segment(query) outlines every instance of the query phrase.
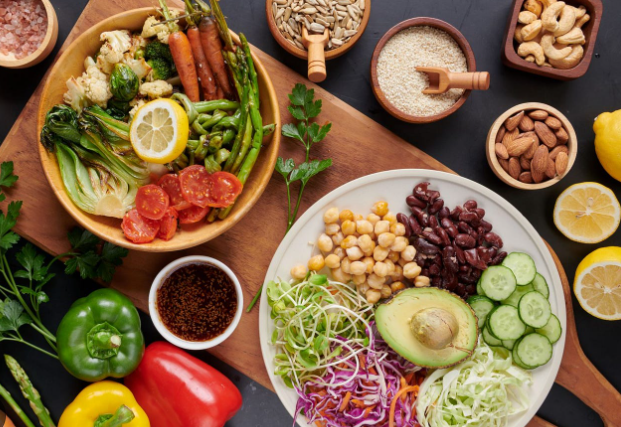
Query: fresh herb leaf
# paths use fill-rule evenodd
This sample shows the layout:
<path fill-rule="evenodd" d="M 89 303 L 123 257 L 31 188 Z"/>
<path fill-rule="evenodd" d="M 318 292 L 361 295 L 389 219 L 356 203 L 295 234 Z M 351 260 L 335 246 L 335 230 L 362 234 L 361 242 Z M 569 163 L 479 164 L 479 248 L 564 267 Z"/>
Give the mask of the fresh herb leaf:
<path fill-rule="evenodd" d="M 332 159 L 327 159 L 323 160 L 312 160 L 306 168 L 306 172 L 301 179 L 305 186 L 310 179 L 310 178 L 314 176 L 323 171 L 332 165 Z"/>
<path fill-rule="evenodd" d="M 319 99 L 313 102 L 311 98 L 311 101 L 305 104 L 306 118 L 309 119 L 317 117 L 320 113 L 322 108 L 322 101 L 323 100 Z"/>
<path fill-rule="evenodd" d="M 313 142 L 313 143 L 317 143 L 322 141 L 327 135 L 327 134 L 331 129 L 332 124 L 328 123 L 320 127 L 318 123 L 312 123 L 310 127 L 308 128 L 308 132 L 309 136 Z"/>
<path fill-rule="evenodd" d="M 295 119 L 300 120 L 305 120 L 306 116 L 304 111 L 302 107 L 296 106 L 290 106 L 289 105 L 288 110 Z"/>
<path fill-rule="evenodd" d="M 110 282 L 112 280 L 116 267 L 122 264 L 122 258 L 127 256 L 128 250 L 106 242 L 100 248 L 100 239 L 88 231 L 80 228 L 74 228 L 68 233 L 68 238 L 72 246 L 72 256 L 65 264 L 65 274 L 72 274 L 79 269 L 81 278 L 88 279 L 100 279 L 106 282 Z"/>
<path fill-rule="evenodd" d="M 16 277 L 25 278 L 31 281 L 42 281 L 47 275 L 47 268 L 43 266 L 45 259 L 43 254 L 38 254 L 34 246 L 29 243 L 28 242 L 16 256 L 17 261 L 24 267 L 24 270 L 20 270 L 14 273 Z"/>
<path fill-rule="evenodd" d="M 299 83 L 297 83 L 292 90 L 292 93 L 288 95 L 290 101 L 293 105 L 300 106 L 304 106 L 307 94 L 306 85 Z"/>
<path fill-rule="evenodd" d="M 18 286 L 18 289 L 19 287 L 21 293 L 25 295 L 31 295 L 35 296 L 38 303 L 44 303 L 49 301 L 49 296 L 43 291 L 37 291 L 32 289 L 32 288 L 25 286 Z"/>
<path fill-rule="evenodd" d="M 295 167 L 295 163 L 293 159 L 289 159 L 285 160 L 281 157 L 280 156 L 277 160 L 276 165 L 276 171 L 282 175 L 285 180 L 286 180 L 290 173 Z"/>
<path fill-rule="evenodd" d="M 7 299 L 0 303 L 0 332 L 16 331 L 23 325 L 32 323 L 32 319 L 28 314 L 24 312 L 24 309 L 20 302 L 11 299 Z"/>
<path fill-rule="evenodd" d="M 123 261 L 122 259 L 128 255 L 129 251 L 125 248 L 119 247 L 108 242 L 105 242 L 102 248 L 101 255 L 101 259 L 96 269 L 96 276 L 103 280 L 105 282 L 111 282 L 117 266 L 122 265 Z"/>
<path fill-rule="evenodd" d="M 13 174 L 14 168 L 14 164 L 11 160 L 6 162 L 3 162 L 0 166 L 0 187 L 9 188 L 13 186 L 19 177 Z"/>
<path fill-rule="evenodd" d="M 19 236 L 10 230 L 16 225 L 22 203 L 20 200 L 9 203 L 6 215 L 0 211 L 0 249 L 8 250 L 19 241 Z"/>
<path fill-rule="evenodd" d="M 74 257 L 69 259 L 65 264 L 65 273 L 70 275 L 79 270 L 81 278 L 85 279 L 90 278 L 97 278 L 96 272 L 96 268 L 99 261 L 99 255 L 93 251 L 89 251 L 85 253 L 79 253 Z"/>
<path fill-rule="evenodd" d="M 74 251 L 83 252 L 94 251 L 99 243 L 100 239 L 88 231 L 78 227 L 74 227 L 68 234 L 68 239 Z"/>
<path fill-rule="evenodd" d="M 303 136 L 304 134 L 299 132 L 298 127 L 294 124 L 286 124 L 282 126 L 282 135 L 287 137 L 296 139 L 302 142 L 304 142 Z"/>

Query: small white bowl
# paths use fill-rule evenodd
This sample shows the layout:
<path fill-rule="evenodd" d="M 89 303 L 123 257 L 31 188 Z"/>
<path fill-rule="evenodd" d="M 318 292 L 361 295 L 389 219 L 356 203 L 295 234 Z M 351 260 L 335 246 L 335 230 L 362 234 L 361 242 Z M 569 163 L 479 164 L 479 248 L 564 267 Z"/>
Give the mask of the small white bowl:
<path fill-rule="evenodd" d="M 156 328 L 163 337 L 169 342 L 178 347 L 189 350 L 205 350 L 219 345 L 231 335 L 238 325 L 242 314 L 243 300 L 243 295 L 240 283 L 236 276 L 230 268 L 221 262 L 213 258 L 205 256 L 187 256 L 178 259 L 170 263 L 159 272 L 152 284 L 149 295 L 149 310 L 151 318 Z M 237 299 L 237 309 L 234 317 L 231 323 L 223 333 L 210 340 L 197 342 L 184 340 L 176 336 L 165 327 L 160 318 L 157 308 L 156 300 L 157 298 L 157 291 L 171 273 L 181 267 L 189 264 L 210 264 L 222 270 L 231 280 L 235 288 Z"/>

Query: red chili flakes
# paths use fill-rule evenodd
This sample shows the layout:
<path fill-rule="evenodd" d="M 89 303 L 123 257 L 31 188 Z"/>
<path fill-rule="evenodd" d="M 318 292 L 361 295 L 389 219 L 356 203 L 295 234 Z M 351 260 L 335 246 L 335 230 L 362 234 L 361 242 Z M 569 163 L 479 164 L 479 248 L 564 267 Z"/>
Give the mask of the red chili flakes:
<path fill-rule="evenodd" d="M 39 0 L 0 0 L 0 54 L 13 57 L 20 59 L 32 54 L 41 44 L 46 34 L 48 25 L 46 12 L 43 3 Z"/>

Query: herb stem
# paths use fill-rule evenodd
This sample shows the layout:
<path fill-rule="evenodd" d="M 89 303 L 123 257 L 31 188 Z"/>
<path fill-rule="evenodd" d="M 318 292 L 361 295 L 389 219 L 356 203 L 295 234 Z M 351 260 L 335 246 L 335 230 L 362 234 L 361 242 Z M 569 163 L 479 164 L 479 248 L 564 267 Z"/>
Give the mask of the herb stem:
<path fill-rule="evenodd" d="M 292 217 L 288 224 L 288 226 L 285 234 L 287 234 L 293 225 L 294 222 L 297 217 L 298 211 L 301 204 L 302 195 L 305 188 L 305 184 L 303 183 L 302 183 L 299 191 L 295 209 Z"/>

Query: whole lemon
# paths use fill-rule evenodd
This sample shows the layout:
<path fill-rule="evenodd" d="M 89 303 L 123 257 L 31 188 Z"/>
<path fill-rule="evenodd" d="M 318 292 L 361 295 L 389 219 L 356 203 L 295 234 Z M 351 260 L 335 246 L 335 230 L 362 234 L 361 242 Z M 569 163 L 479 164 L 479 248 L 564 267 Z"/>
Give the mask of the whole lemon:
<path fill-rule="evenodd" d="M 621 181 L 621 109 L 611 113 L 607 112 L 600 114 L 596 119 L 593 126 L 594 131 L 596 135 L 595 142 L 595 148 L 597 156 L 601 164 L 608 173 L 614 178 Z"/>

